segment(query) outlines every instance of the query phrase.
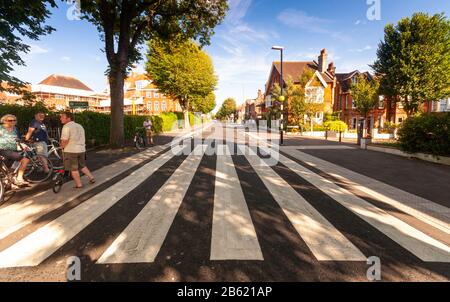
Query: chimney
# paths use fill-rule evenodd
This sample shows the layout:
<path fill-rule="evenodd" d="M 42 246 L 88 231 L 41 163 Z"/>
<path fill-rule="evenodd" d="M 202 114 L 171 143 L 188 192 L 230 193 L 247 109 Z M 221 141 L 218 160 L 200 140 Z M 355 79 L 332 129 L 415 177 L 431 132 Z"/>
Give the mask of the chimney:
<path fill-rule="evenodd" d="M 327 61 L 328 54 L 326 49 L 322 49 L 319 57 L 318 58 L 319 72 L 324 72 L 326 71 Z"/>
<path fill-rule="evenodd" d="M 328 65 L 328 69 L 327 70 L 330 74 L 335 75 L 336 67 L 335 67 L 333 62 L 332 62 Z"/>

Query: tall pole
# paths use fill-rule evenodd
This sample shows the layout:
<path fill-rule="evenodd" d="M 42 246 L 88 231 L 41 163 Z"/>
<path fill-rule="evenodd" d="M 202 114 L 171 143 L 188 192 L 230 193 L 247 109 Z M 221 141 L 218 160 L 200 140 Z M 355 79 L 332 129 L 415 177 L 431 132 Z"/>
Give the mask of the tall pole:
<path fill-rule="evenodd" d="M 281 118 L 280 125 L 280 145 L 283 145 L 283 134 L 284 126 L 283 128 L 284 120 L 284 114 L 283 116 L 284 108 L 284 104 L 283 106 L 284 101 L 284 97 L 283 88 L 284 84 L 283 79 L 283 48 L 281 48 L 281 68 L 280 83 L 282 100 L 280 103 Z"/>

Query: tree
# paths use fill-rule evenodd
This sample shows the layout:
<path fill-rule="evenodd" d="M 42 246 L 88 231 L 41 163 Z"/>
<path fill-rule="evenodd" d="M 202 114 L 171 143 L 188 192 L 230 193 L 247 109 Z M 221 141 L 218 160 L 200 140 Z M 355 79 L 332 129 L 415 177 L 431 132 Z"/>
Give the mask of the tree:
<path fill-rule="evenodd" d="M 185 128 L 190 128 L 188 114 L 188 110 L 207 110 L 208 105 L 205 100 L 211 100 L 211 96 L 217 84 L 217 78 L 214 73 L 214 69 L 211 58 L 193 42 L 188 40 L 184 40 L 183 37 L 177 37 L 169 41 L 165 41 L 161 39 L 155 38 L 149 43 L 149 52 L 146 67 L 147 72 L 159 90 L 177 100 L 184 111 Z"/>
<path fill-rule="evenodd" d="M 360 74 L 357 79 L 357 82 L 353 84 L 350 89 L 351 93 L 356 109 L 361 115 L 364 119 L 365 131 L 367 134 L 367 119 L 369 114 L 379 102 L 379 93 L 380 85 L 378 80 L 369 78 L 369 75 Z"/>
<path fill-rule="evenodd" d="M 210 38 L 213 33 L 213 28 L 223 20 L 227 7 L 227 0 L 120 0 L 81 0 L 81 9 L 82 17 L 95 25 L 100 33 L 102 40 L 105 44 L 104 50 L 109 65 L 107 73 L 109 79 L 111 99 L 111 119 L 110 144 L 123 145 L 124 141 L 124 114 L 123 110 L 124 88 L 124 81 L 131 66 L 142 58 L 140 49 L 144 42 L 158 36 L 165 40 L 170 40 L 173 36 L 180 35 L 186 39 L 193 38 L 198 40 L 201 45 L 209 44 Z"/>
<path fill-rule="evenodd" d="M 235 99 L 231 98 L 227 98 L 223 103 L 221 107 L 216 115 L 219 119 L 228 119 L 231 115 L 235 113 L 236 109 L 237 108 Z"/>
<path fill-rule="evenodd" d="M 32 40 L 38 40 L 40 36 L 49 34 L 55 29 L 50 26 L 43 24 L 50 14 L 49 7 L 57 7 L 54 0 L 33 1 L 25 0 L 0 0 L 0 91 L 7 91 L 13 93 L 24 95 L 24 99 L 29 99 L 30 95 L 24 90 L 26 83 L 10 74 L 13 69 L 12 65 L 25 66 L 25 63 L 19 55 L 28 53 L 30 50 L 30 46 L 23 42 L 22 38 L 25 37 Z M 4 80 L 4 85 L 1 85 Z"/>
<path fill-rule="evenodd" d="M 192 106 L 192 110 L 195 111 L 201 112 L 204 114 L 210 113 L 216 106 L 216 97 L 214 93 L 209 93 L 206 97 L 202 97 L 194 96 L 193 99 Z"/>
<path fill-rule="evenodd" d="M 389 24 L 384 29 L 384 40 L 379 45 L 377 53 L 377 59 L 371 67 L 382 76 L 381 83 L 381 92 L 392 100 L 397 101 L 401 100 L 408 115 L 411 116 L 420 110 L 420 105 L 427 101 L 438 101 L 450 95 L 450 23 L 443 13 L 432 16 L 424 13 L 416 13 L 410 18 L 404 18 L 396 25 Z"/>

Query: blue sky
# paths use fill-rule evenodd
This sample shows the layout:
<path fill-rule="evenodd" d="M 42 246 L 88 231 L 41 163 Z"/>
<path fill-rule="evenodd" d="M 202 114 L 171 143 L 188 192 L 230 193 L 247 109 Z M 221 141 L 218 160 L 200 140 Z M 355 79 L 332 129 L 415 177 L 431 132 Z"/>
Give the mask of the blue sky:
<path fill-rule="evenodd" d="M 372 5 L 366 3 L 378 0 L 230 0 L 230 9 L 224 22 L 216 28 L 216 33 L 212 40 L 212 44 L 205 49 L 213 59 L 219 84 L 216 92 L 218 107 L 226 97 L 234 97 L 239 104 L 248 98 L 255 98 L 258 89 L 264 89 L 272 61 L 279 60 L 279 53 L 271 50 L 271 45 L 281 45 L 285 47 L 285 60 L 299 61 L 316 60 L 321 48 L 328 48 L 330 62 L 334 61 L 338 72 L 346 72 L 358 69 L 362 71 L 370 70 L 368 66 L 375 60 L 377 45 L 383 37 L 384 26 L 388 23 L 395 23 L 403 17 L 410 16 L 415 12 L 439 13 L 443 12 L 450 16 L 450 0 L 379 0 L 381 4 L 381 20 L 370 21 L 367 17 L 367 11 Z M 64 3 L 59 3 L 59 8 L 54 10 L 48 23 L 58 30 L 38 41 L 31 41 L 32 51 L 24 57 L 27 67 L 17 67 L 13 74 L 26 81 L 35 84 L 51 73 L 75 76 L 96 91 L 103 91 L 107 84 L 104 74 L 107 63 L 96 28 L 85 21 L 69 20 L 66 15 L 70 6 Z"/>

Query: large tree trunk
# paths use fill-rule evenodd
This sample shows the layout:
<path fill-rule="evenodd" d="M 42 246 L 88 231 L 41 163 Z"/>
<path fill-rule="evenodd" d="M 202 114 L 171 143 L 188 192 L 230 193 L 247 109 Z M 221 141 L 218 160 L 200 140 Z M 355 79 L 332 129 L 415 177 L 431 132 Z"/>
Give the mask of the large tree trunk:
<path fill-rule="evenodd" d="M 123 146 L 125 142 L 124 131 L 124 114 L 123 110 L 124 102 L 124 76 L 119 72 L 112 72 L 109 77 L 110 85 L 111 111 L 110 143 L 111 146 L 119 147 Z"/>

